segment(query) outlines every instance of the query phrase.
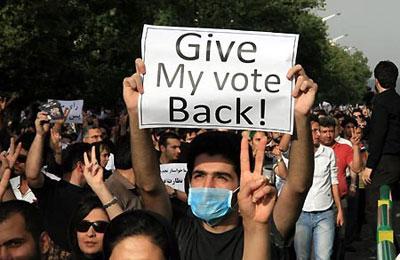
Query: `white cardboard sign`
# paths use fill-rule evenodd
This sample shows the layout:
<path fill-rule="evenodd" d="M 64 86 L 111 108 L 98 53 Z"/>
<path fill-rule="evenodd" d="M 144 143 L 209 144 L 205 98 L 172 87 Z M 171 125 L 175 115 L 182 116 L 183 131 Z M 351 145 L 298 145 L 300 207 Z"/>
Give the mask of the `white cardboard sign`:
<path fill-rule="evenodd" d="M 295 82 L 287 80 L 286 75 L 289 69 L 294 65 L 297 51 L 298 35 L 288 34 L 233 30 L 153 26 L 145 25 L 143 30 L 142 41 L 142 56 L 147 69 L 143 79 L 145 90 L 139 101 L 139 120 L 141 128 L 172 127 L 245 129 L 291 133 L 293 126 L 293 107 L 294 101 L 290 94 Z"/>
<path fill-rule="evenodd" d="M 187 170 L 187 164 L 185 163 L 170 163 L 168 164 L 160 164 L 160 171 L 161 177 L 164 183 L 165 184 L 175 189 L 185 192 L 184 187 L 184 181 Z"/>
<path fill-rule="evenodd" d="M 67 107 L 69 110 L 68 116 L 66 119 L 65 123 L 83 123 L 83 117 L 82 112 L 84 101 L 82 100 L 57 100 L 61 105 L 63 112 Z"/>

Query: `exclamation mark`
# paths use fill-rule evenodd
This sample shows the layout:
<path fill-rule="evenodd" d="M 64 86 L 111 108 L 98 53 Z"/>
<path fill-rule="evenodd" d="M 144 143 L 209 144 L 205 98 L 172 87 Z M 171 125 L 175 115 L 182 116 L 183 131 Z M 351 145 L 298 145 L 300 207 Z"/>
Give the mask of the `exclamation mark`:
<path fill-rule="evenodd" d="M 265 100 L 263 99 L 261 99 L 261 118 L 260 125 L 263 125 L 261 126 L 265 125 L 265 120 L 264 122 L 265 114 Z"/>

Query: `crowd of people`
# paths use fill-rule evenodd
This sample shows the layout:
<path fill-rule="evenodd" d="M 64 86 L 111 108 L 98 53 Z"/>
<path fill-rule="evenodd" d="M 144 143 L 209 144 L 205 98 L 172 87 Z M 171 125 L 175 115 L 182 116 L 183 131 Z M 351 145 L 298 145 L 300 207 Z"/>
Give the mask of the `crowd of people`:
<path fill-rule="evenodd" d="M 365 105 L 329 106 L 314 106 L 318 87 L 299 64 L 290 69 L 287 78 L 297 81 L 293 90 L 295 127 L 292 135 L 272 132 L 199 129 L 138 129 L 138 98 L 145 90 L 140 76 L 146 71 L 143 61 L 137 58 L 135 74 L 123 80 L 124 111 L 84 111 L 83 124 L 66 124 L 67 109 L 62 119 L 50 121 L 48 113 L 39 110 L 36 103 L 18 111 L 15 97 L 0 99 L 0 179 L 0 259 L 289 259 L 344 259 L 346 252 L 355 250 L 351 244 L 360 238 L 362 225 L 366 222 L 370 229 L 371 256 L 376 255 L 377 203 L 380 185 L 387 184 L 391 187 L 393 202 L 393 227 L 396 235 L 399 230 L 396 221 L 400 167 L 400 99 L 394 89 L 398 75 L 397 67 L 389 61 L 379 62 L 374 71 L 377 93 L 373 107 Z M 186 162 L 185 190 L 178 190 L 163 182 L 160 175 L 160 164 Z"/>

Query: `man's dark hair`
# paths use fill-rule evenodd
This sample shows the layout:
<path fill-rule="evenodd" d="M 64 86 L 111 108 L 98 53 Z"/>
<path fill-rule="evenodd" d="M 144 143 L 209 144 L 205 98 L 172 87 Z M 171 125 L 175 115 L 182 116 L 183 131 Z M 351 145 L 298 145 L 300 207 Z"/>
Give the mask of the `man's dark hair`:
<path fill-rule="evenodd" d="M 336 122 L 334 118 L 330 116 L 326 116 L 319 118 L 320 127 L 334 127 L 336 126 Z"/>
<path fill-rule="evenodd" d="M 335 118 L 340 119 L 340 118 L 344 117 L 344 115 L 341 111 L 335 110 L 334 115 Z"/>
<path fill-rule="evenodd" d="M 382 87 L 386 89 L 393 88 L 395 88 L 397 79 L 398 77 L 398 69 L 396 65 L 392 62 L 387 60 L 388 61 L 380 61 L 376 66 L 374 70 L 374 76 L 378 81 L 381 86 Z"/>
<path fill-rule="evenodd" d="M 76 143 L 69 145 L 64 151 L 63 149 L 62 157 L 62 161 L 63 173 L 67 173 L 72 172 L 75 168 L 78 162 L 80 162 L 84 163 L 84 161 L 83 156 L 84 152 L 90 152 L 91 148 L 91 145 L 86 143 Z"/>
<path fill-rule="evenodd" d="M 346 125 L 350 123 L 351 123 L 356 127 L 358 127 L 358 124 L 355 118 L 353 117 L 347 116 L 347 114 L 342 122 L 341 126 L 342 126 L 344 129 Z"/>
<path fill-rule="evenodd" d="M 194 166 L 195 159 L 202 154 L 206 154 L 212 156 L 216 155 L 220 155 L 230 162 L 231 162 L 239 179 L 240 179 L 240 153 L 241 139 L 240 135 L 230 132 L 210 131 L 212 132 L 206 132 L 197 136 L 190 144 L 188 153 L 187 158 L 187 168 L 188 170 L 187 174 L 186 183 L 190 181 Z"/>
<path fill-rule="evenodd" d="M 31 144 L 32 144 L 35 137 L 35 133 L 33 132 L 25 132 L 16 140 L 16 144 L 18 144 L 20 141 L 22 145 L 22 148 L 28 151 L 29 151 Z"/>
<path fill-rule="evenodd" d="M 178 134 L 181 139 L 185 139 L 186 135 L 188 134 L 197 133 L 199 129 L 191 128 L 179 128 L 178 130 Z"/>
<path fill-rule="evenodd" d="M 318 115 L 316 116 L 327 116 L 327 114 L 325 110 L 323 109 L 318 109 L 314 112 Z"/>
<path fill-rule="evenodd" d="M 25 224 L 25 230 L 29 232 L 32 236 L 38 248 L 41 234 L 44 230 L 42 219 L 43 219 L 38 208 L 29 203 L 25 201 L 19 200 L 13 200 L 0 203 L 0 224 L 11 217 L 15 214 L 19 214 L 23 217 Z"/>
<path fill-rule="evenodd" d="M 143 210 L 134 210 L 125 212 L 114 218 L 110 223 L 104 235 L 103 242 L 104 259 L 109 259 L 115 246 L 124 239 L 129 237 L 141 235 L 148 236 L 154 244 L 160 248 L 166 260 L 178 260 L 180 259 L 177 241 L 174 232 L 166 219 L 162 217 L 162 216 L 152 212 Z"/>
<path fill-rule="evenodd" d="M 117 142 L 114 155 L 114 164 L 116 169 L 127 170 L 132 168 L 131 152 L 130 145 L 130 139 L 129 135 L 125 135 Z"/>
<path fill-rule="evenodd" d="M 168 139 L 175 139 L 180 140 L 179 136 L 176 133 L 172 132 L 164 132 L 164 133 L 160 135 L 159 142 L 158 142 L 160 147 L 161 145 L 165 147 L 167 146 L 167 143 Z"/>
<path fill-rule="evenodd" d="M 94 125 L 90 125 L 84 128 L 83 129 L 83 138 L 87 137 L 88 135 L 89 130 L 94 129 L 99 129 L 100 131 L 100 127 Z"/>
<path fill-rule="evenodd" d="M 361 113 L 361 116 L 363 116 L 362 111 L 360 108 L 354 108 L 352 112 L 352 114 L 357 113 L 355 112 Z"/>
<path fill-rule="evenodd" d="M 311 114 L 309 118 L 310 118 L 309 121 L 310 119 L 310 123 L 315 122 L 319 123 L 319 120 L 318 115 L 314 114 Z"/>

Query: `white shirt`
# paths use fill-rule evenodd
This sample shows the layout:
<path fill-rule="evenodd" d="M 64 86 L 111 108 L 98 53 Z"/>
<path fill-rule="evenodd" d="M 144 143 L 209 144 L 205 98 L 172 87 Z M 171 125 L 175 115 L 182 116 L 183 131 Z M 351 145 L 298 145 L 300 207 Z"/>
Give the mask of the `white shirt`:
<path fill-rule="evenodd" d="M 340 137 L 342 136 L 337 136 L 335 139 L 335 141 L 342 144 L 345 144 L 349 145 L 352 149 L 352 144 L 350 140 Z"/>
<path fill-rule="evenodd" d="M 311 212 L 316 211 L 322 211 L 330 208 L 334 202 L 332 193 L 331 189 L 332 185 L 338 184 L 337 173 L 336 161 L 334 152 L 332 148 L 322 145 L 320 145 L 317 150 L 314 154 L 314 165 L 315 163 L 313 182 L 311 187 L 308 193 L 305 201 L 303 207 L 303 211 Z"/>
<path fill-rule="evenodd" d="M 110 153 L 108 161 L 106 166 L 105 167 L 106 170 L 113 171 L 115 170 L 114 157 L 113 153 Z"/>
<path fill-rule="evenodd" d="M 277 175 L 275 175 L 275 186 L 277 190 L 277 196 L 279 196 L 281 192 L 284 185 L 285 185 L 286 181 L 287 180 L 283 179 Z M 287 168 L 289 164 L 289 148 L 288 151 L 282 153 L 282 159 L 284 164 L 285 164 Z M 277 163 L 275 161 L 273 168 L 274 170 L 276 166 L 277 168 Z"/>
<path fill-rule="evenodd" d="M 22 200 L 32 203 L 37 200 L 33 192 L 29 188 L 25 194 L 22 194 L 20 190 L 19 191 L 20 185 L 20 175 L 9 180 L 10 185 L 17 200 Z"/>

